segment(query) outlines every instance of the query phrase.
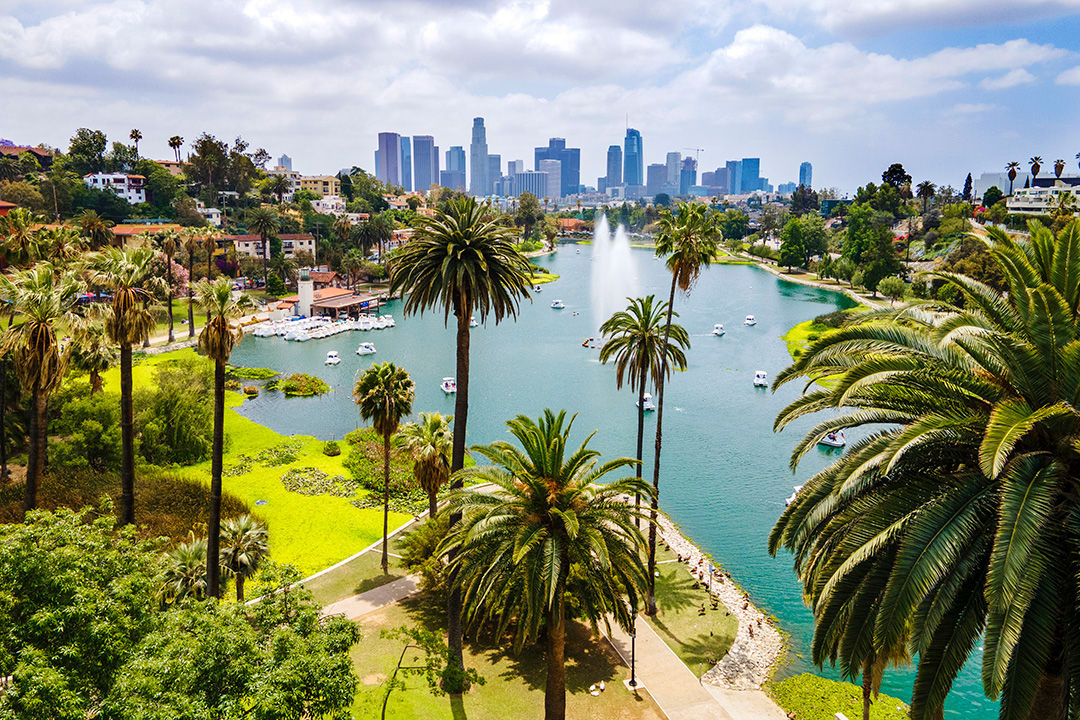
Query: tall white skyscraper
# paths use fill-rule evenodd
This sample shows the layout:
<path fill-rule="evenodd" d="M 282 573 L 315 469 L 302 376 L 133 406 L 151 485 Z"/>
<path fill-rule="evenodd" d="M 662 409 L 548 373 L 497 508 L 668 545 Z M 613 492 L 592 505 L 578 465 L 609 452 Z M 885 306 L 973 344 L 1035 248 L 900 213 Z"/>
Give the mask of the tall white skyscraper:
<path fill-rule="evenodd" d="M 667 177 L 667 183 L 672 184 L 677 186 L 680 182 L 681 164 L 681 153 L 677 152 L 668 152 L 666 155 Z"/>
<path fill-rule="evenodd" d="M 540 160 L 538 170 L 547 174 L 547 188 L 545 196 L 551 200 L 556 200 L 562 197 L 561 186 L 561 169 L 562 163 L 557 160 L 544 159 L 546 160 Z"/>

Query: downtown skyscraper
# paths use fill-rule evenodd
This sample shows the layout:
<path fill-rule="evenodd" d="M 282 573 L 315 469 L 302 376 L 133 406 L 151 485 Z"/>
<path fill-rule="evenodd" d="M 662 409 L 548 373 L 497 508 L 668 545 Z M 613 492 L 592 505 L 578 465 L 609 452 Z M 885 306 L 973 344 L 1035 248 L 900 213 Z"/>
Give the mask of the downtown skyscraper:
<path fill-rule="evenodd" d="M 551 160 L 560 162 L 558 173 L 559 177 L 558 194 L 550 196 L 554 198 L 575 194 L 579 191 L 580 179 L 580 148 L 567 148 L 565 138 L 550 138 L 548 146 L 535 148 L 534 155 L 534 170 L 543 171 L 542 162 L 546 160 Z"/>
<path fill-rule="evenodd" d="M 623 171 L 623 149 L 618 145 L 612 145 L 608 147 L 607 156 L 607 164 L 606 187 L 616 187 L 622 185 Z"/>
<path fill-rule="evenodd" d="M 628 186 L 639 186 L 644 185 L 644 173 L 642 137 L 639 131 L 632 128 L 627 128 L 624 143 L 624 171 L 623 176 L 624 184 Z"/>
<path fill-rule="evenodd" d="M 427 135 L 417 135 L 412 137 L 413 169 L 413 177 L 415 189 L 427 191 L 432 184 L 438 184 L 440 180 L 439 148 L 435 145 L 433 136 Z"/>
<path fill-rule="evenodd" d="M 801 162 L 799 169 L 799 177 L 798 184 L 808 188 L 812 187 L 812 166 L 810 162 Z"/>
<path fill-rule="evenodd" d="M 469 156 L 469 191 L 472 195 L 481 197 L 489 194 L 491 185 L 488 175 L 489 164 L 486 131 L 483 117 L 475 117 L 473 122 Z"/>

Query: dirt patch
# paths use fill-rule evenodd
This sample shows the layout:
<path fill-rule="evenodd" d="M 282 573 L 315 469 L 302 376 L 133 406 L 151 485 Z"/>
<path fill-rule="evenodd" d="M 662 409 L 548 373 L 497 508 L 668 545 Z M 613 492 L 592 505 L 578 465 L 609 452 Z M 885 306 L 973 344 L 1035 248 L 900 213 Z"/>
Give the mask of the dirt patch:
<path fill-rule="evenodd" d="M 374 686 L 379 685 L 386 681 L 387 677 L 385 674 L 379 673 L 375 673 L 364 676 L 360 681 L 366 686 Z"/>

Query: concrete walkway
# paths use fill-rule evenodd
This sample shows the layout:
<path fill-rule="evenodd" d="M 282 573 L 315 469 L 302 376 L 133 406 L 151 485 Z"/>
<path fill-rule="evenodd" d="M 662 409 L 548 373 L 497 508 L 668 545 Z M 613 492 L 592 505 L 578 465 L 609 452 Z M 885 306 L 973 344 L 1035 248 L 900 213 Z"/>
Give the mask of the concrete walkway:
<path fill-rule="evenodd" d="M 684 663 L 640 615 L 637 621 L 635 656 L 636 677 L 669 720 L 785 720 L 785 714 L 763 691 L 731 691 L 703 685 Z M 631 658 L 631 638 L 622 629 L 613 624 L 608 639 L 629 667 Z"/>
<path fill-rule="evenodd" d="M 350 620 L 355 620 L 362 616 L 398 602 L 418 592 L 419 588 L 419 576 L 410 575 L 360 594 L 351 596 L 325 606 L 322 610 L 323 616 L 343 615 Z"/>

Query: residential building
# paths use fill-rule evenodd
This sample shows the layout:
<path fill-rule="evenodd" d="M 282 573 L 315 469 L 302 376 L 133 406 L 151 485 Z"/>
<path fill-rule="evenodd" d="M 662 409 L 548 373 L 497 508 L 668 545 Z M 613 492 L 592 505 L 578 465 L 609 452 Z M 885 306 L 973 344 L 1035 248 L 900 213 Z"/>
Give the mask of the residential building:
<path fill-rule="evenodd" d="M 667 168 L 666 164 L 659 163 L 649 164 L 647 170 L 646 191 L 651 198 L 662 192 L 663 185 L 666 183 L 667 175 Z"/>
<path fill-rule="evenodd" d="M 292 171 L 292 158 L 286 154 L 284 154 L 279 158 L 278 165 L 288 171 Z"/>
<path fill-rule="evenodd" d="M 801 162 L 799 169 L 799 177 L 798 184 L 810 188 L 812 187 L 812 166 L 810 162 Z"/>
<path fill-rule="evenodd" d="M 312 202 L 313 208 L 317 213 L 338 215 L 344 213 L 346 208 L 346 202 L 343 197 L 336 195 L 326 195 Z"/>
<path fill-rule="evenodd" d="M 28 153 L 34 156 L 43 170 L 47 170 L 51 168 L 53 160 L 53 151 L 38 147 L 8 145 L 0 145 L 0 155 L 17 158 L 24 153 Z"/>
<path fill-rule="evenodd" d="M 686 195 L 690 194 L 690 187 L 697 185 L 697 161 L 691 157 L 687 157 L 682 160 L 679 179 L 679 195 Z"/>
<path fill-rule="evenodd" d="M 623 149 L 618 145 L 610 145 L 607 152 L 607 164 L 606 187 L 613 187 L 622 185 L 623 169 Z"/>
<path fill-rule="evenodd" d="M 487 158 L 487 176 L 489 185 L 491 189 L 489 192 L 494 192 L 494 184 L 502 178 L 501 155 L 497 154 L 489 154 Z"/>
<path fill-rule="evenodd" d="M 444 170 L 439 172 L 439 185 L 457 191 L 464 192 L 466 189 L 466 179 L 465 172 L 461 170 Z"/>
<path fill-rule="evenodd" d="M 170 175 L 175 177 L 183 174 L 182 163 L 172 160 L 159 160 L 154 162 L 168 171 Z"/>
<path fill-rule="evenodd" d="M 537 197 L 546 197 L 552 200 L 556 200 L 563 197 L 562 190 L 564 184 L 562 180 L 562 164 L 559 160 L 551 159 L 538 160 L 538 171 L 546 173 L 548 181 L 547 186 L 543 195 Z"/>
<path fill-rule="evenodd" d="M 101 190 L 110 189 L 130 204 L 137 204 L 146 202 L 145 182 L 145 176 L 120 173 L 94 173 L 83 176 L 83 181 L 87 186 Z"/>
<path fill-rule="evenodd" d="M 513 189 L 513 195 L 519 195 L 528 192 L 541 199 L 546 196 L 548 189 L 548 172 L 524 170 L 514 176 Z"/>
<path fill-rule="evenodd" d="M 1062 202 L 1069 202 L 1064 196 L 1071 196 L 1074 210 L 1080 207 L 1080 177 L 1067 177 L 1057 179 L 1051 178 L 1039 181 L 1037 187 L 1023 188 L 1014 188 L 1013 195 L 1006 198 L 1006 205 L 1009 213 L 1036 215 L 1047 215 L 1056 211 Z"/>
<path fill-rule="evenodd" d="M 435 146 L 433 136 L 429 135 L 412 136 L 413 170 L 414 189 L 427 191 L 431 185 L 439 183 L 439 148 Z"/>
<path fill-rule="evenodd" d="M 392 132 L 380 132 L 378 136 L 378 148 L 376 152 L 376 179 L 386 184 L 393 185 L 401 185 L 402 179 L 401 171 L 402 151 L 400 134 Z"/>
<path fill-rule="evenodd" d="M 632 128 L 627 128 L 624 142 L 624 164 L 623 181 L 625 185 L 644 185 L 644 174 L 642 137 L 639 131 Z"/>
<path fill-rule="evenodd" d="M 462 146 L 452 146 L 445 152 L 446 170 L 452 172 L 457 172 L 466 173 L 466 155 Z"/>
<path fill-rule="evenodd" d="M 288 202 L 292 201 L 294 193 L 301 189 L 301 174 L 283 165 L 277 165 L 268 172 L 272 175 L 281 175 L 285 176 L 289 183 L 289 187 L 282 197 L 283 201 Z"/>
<path fill-rule="evenodd" d="M 542 160 L 559 161 L 558 178 L 560 183 L 557 194 L 549 196 L 553 198 L 566 196 L 579 193 L 580 186 L 580 148 L 567 148 L 565 138 L 550 138 L 548 146 L 535 148 L 534 155 L 534 170 L 543 171 Z"/>
<path fill-rule="evenodd" d="M 337 196 L 341 195 L 341 185 L 340 181 L 336 176 L 328 175 L 319 175 L 317 176 L 300 176 L 300 183 L 301 189 L 313 192 L 322 196 L 333 195 Z"/>
<path fill-rule="evenodd" d="M 314 236 L 308 233 L 290 234 L 278 234 L 282 244 L 282 253 L 288 258 L 294 258 L 297 252 L 305 251 L 315 257 L 316 245 Z M 237 254 L 262 259 L 264 249 L 260 235 L 244 234 L 242 235 L 223 235 L 222 240 L 232 242 Z M 265 251 L 268 255 L 269 251 L 268 247 Z"/>
<path fill-rule="evenodd" d="M 486 139 L 486 130 L 483 117 L 475 117 L 473 123 L 469 157 L 469 193 L 475 196 L 487 196 L 490 191 L 490 182 L 488 178 L 488 147 Z"/>
<path fill-rule="evenodd" d="M 401 180 L 400 185 L 407 191 L 413 190 L 412 181 L 412 154 L 410 138 L 406 136 L 401 136 L 399 140 L 400 152 L 400 164 L 399 162 Z"/>
<path fill-rule="evenodd" d="M 222 227 L 222 211 L 215 207 L 207 207 L 202 200 L 195 199 L 196 212 L 204 217 L 211 226 L 218 228 Z"/>

